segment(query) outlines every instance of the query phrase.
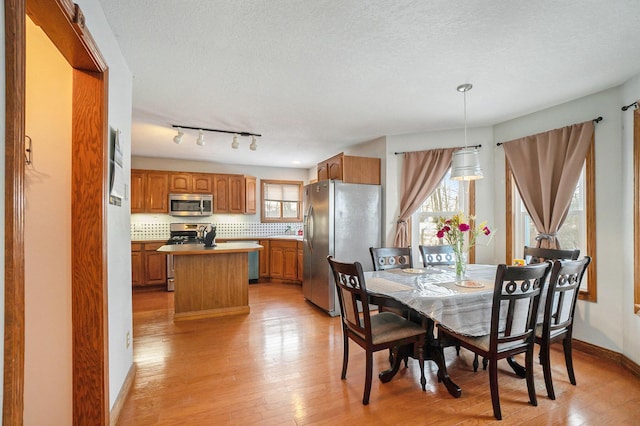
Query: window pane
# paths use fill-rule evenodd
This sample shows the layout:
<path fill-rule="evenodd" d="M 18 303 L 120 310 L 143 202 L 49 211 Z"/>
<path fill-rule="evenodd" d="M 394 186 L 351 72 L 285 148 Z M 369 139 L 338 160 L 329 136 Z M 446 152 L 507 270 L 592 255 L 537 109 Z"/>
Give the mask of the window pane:
<path fill-rule="evenodd" d="M 283 211 L 283 217 L 286 218 L 297 218 L 298 216 L 298 203 L 296 202 L 284 202 L 282 203 Z"/>
<path fill-rule="evenodd" d="M 281 200 L 286 201 L 292 201 L 296 202 L 299 201 L 299 186 L 297 185 L 282 185 L 282 190 L 283 192 Z"/>
<path fill-rule="evenodd" d="M 264 212 L 264 216 L 270 218 L 280 218 L 281 216 L 281 204 L 280 202 L 270 201 L 265 201 L 264 206 L 265 211 Z"/>

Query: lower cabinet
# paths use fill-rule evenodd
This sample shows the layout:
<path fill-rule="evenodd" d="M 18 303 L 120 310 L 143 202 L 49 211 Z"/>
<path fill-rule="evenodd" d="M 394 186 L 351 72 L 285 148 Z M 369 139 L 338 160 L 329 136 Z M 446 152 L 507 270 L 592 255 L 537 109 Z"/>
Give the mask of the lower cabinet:
<path fill-rule="evenodd" d="M 304 255 L 303 242 L 299 241 L 297 243 L 297 280 L 301 282 L 303 281 L 303 275 Z"/>
<path fill-rule="evenodd" d="M 140 242 L 138 243 L 132 243 L 132 251 L 131 255 L 132 261 L 132 285 L 138 286 L 166 284 L 167 280 L 167 271 L 166 254 L 157 252 L 158 248 L 165 244 L 165 242 L 150 242 L 148 243 Z"/>
<path fill-rule="evenodd" d="M 298 241 L 274 240 L 270 240 L 269 259 L 270 271 L 269 273 L 271 278 L 294 281 L 299 281 L 298 276 Z"/>
<path fill-rule="evenodd" d="M 263 249 L 259 253 L 259 278 L 268 278 L 270 275 L 270 240 L 267 239 L 263 240 L 259 240 L 259 244 L 263 246 Z"/>

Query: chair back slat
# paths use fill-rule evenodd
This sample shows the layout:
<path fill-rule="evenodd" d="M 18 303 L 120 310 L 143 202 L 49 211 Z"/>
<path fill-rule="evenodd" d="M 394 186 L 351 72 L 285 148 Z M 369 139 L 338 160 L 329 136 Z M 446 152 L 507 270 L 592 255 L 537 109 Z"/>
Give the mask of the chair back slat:
<path fill-rule="evenodd" d="M 373 264 L 374 270 L 378 271 L 397 268 L 404 269 L 413 267 L 411 251 L 411 247 L 386 247 L 378 248 L 370 247 L 370 252 Z"/>
<path fill-rule="evenodd" d="M 512 349 L 525 346 L 533 342 L 539 302 L 541 294 L 551 267 L 551 262 L 524 266 L 513 266 L 499 265 L 497 270 L 494 288 L 491 327 L 490 351 L 497 352 L 505 348 Z"/>
<path fill-rule="evenodd" d="M 591 261 L 590 256 L 586 256 L 582 259 L 578 260 L 559 260 L 554 263 L 551 273 L 550 281 L 545 304 L 545 310 L 543 320 L 543 336 L 548 336 L 552 333 L 568 328 L 572 326 L 575 309 L 581 283 L 587 268 Z"/>
<path fill-rule="evenodd" d="M 560 259 L 577 260 L 580 253 L 579 249 L 564 250 L 560 249 L 542 248 L 525 246 L 523 256 L 527 264 L 542 263 L 548 260 L 558 260 Z"/>
<path fill-rule="evenodd" d="M 364 338 L 371 335 L 370 311 L 368 301 L 366 286 L 364 279 L 362 267 L 359 262 L 351 263 L 344 263 L 333 260 L 329 255 L 328 260 L 334 276 L 334 280 L 337 287 L 342 319 L 344 325 L 348 328 Z"/>
<path fill-rule="evenodd" d="M 419 249 L 424 266 L 434 266 L 451 265 L 455 264 L 455 257 L 453 249 L 450 245 L 437 245 L 429 246 L 420 244 Z"/>

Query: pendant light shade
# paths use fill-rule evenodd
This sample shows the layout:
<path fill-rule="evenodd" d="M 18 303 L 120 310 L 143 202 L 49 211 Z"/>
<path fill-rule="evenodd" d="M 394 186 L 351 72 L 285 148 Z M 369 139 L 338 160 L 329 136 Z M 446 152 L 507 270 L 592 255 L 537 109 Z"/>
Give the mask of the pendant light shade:
<path fill-rule="evenodd" d="M 465 147 L 453 153 L 450 178 L 454 180 L 474 180 L 483 178 L 483 174 L 480 165 L 478 149 L 473 147 L 469 148 L 467 146 L 467 122 L 466 99 L 466 92 L 470 90 L 473 86 L 470 84 L 463 84 L 457 87 L 457 91 L 464 93 L 464 141 Z"/>

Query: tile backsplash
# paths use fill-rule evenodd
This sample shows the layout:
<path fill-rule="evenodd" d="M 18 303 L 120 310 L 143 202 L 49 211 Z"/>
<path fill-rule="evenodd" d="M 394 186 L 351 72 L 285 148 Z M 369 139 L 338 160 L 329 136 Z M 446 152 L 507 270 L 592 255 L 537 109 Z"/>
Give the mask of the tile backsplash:
<path fill-rule="evenodd" d="M 274 236 L 272 235 L 295 234 L 300 229 L 302 229 L 302 224 L 298 222 L 294 223 L 233 222 L 229 223 L 212 221 L 216 225 L 217 235 L 218 238 L 241 238 L 245 237 L 250 238 Z M 131 240 L 137 241 L 144 240 L 162 240 L 169 239 L 170 233 L 170 222 L 166 222 L 165 217 L 159 220 L 153 217 L 147 218 L 135 218 L 132 214 L 132 219 L 130 227 L 131 236 Z M 204 222 L 206 221 L 189 220 L 189 222 Z M 187 220 L 183 220 L 179 222 L 187 222 Z"/>

